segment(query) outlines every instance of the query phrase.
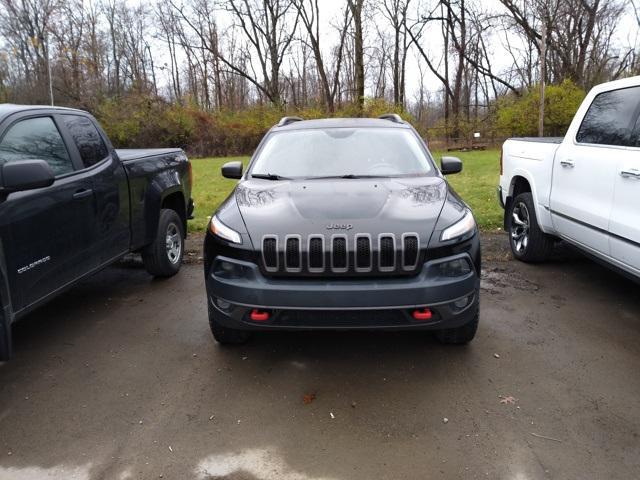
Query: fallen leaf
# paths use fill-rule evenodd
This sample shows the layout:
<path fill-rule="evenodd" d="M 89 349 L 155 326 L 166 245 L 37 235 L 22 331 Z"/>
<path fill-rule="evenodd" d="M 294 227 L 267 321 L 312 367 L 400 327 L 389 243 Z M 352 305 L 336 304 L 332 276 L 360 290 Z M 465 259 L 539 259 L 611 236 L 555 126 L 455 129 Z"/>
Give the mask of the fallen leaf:
<path fill-rule="evenodd" d="M 316 394 L 314 393 L 308 393 L 303 396 L 303 403 L 306 405 L 311 404 L 316 398 Z"/>
<path fill-rule="evenodd" d="M 517 399 L 512 396 L 499 396 L 500 400 L 500 404 L 506 405 L 509 404 L 514 405 L 517 401 Z"/>

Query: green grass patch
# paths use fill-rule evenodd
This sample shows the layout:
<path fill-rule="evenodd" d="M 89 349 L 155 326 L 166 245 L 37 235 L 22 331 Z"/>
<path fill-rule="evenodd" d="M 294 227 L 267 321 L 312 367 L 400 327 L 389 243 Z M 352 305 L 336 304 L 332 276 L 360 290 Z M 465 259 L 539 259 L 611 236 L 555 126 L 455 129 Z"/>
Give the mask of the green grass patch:
<path fill-rule="evenodd" d="M 488 150 L 486 151 L 460 152 L 453 152 L 449 155 L 457 156 L 463 160 L 464 164 L 463 172 L 447 177 L 454 188 L 472 208 L 480 226 L 484 231 L 499 228 L 502 223 L 502 211 L 497 202 L 495 191 L 499 178 L 499 158 L 500 154 L 498 150 Z M 192 195 L 196 204 L 195 217 L 189 224 L 189 232 L 201 232 L 206 229 L 210 216 L 218 206 L 230 193 L 237 181 L 223 178 L 220 172 L 222 165 L 228 161 L 242 160 L 246 167 L 249 157 L 227 157 L 216 158 L 192 159 L 194 182 Z M 434 156 L 438 161 L 444 153 L 435 151 Z"/>
<path fill-rule="evenodd" d="M 499 176 L 500 150 L 487 150 L 485 151 L 459 152 L 452 152 L 448 155 L 458 156 L 463 162 L 463 171 L 459 174 L 448 176 L 448 180 L 456 191 L 470 206 L 481 229 L 486 230 L 493 230 L 501 227 L 503 222 L 503 211 L 497 202 L 496 187 L 499 182 Z M 447 155 L 446 153 L 435 152 L 434 156 L 438 161 L 442 155 Z"/>
<path fill-rule="evenodd" d="M 249 157 L 225 157 L 223 158 L 213 158 L 191 159 L 193 170 L 193 179 L 194 183 L 193 187 L 192 196 L 195 203 L 194 219 L 189 222 L 189 231 L 194 232 L 203 232 L 206 230 L 210 217 L 217 208 L 228 195 L 237 183 L 237 180 L 223 178 L 220 171 L 223 164 L 230 161 L 239 160 L 243 161 L 244 165 L 247 165 Z"/>

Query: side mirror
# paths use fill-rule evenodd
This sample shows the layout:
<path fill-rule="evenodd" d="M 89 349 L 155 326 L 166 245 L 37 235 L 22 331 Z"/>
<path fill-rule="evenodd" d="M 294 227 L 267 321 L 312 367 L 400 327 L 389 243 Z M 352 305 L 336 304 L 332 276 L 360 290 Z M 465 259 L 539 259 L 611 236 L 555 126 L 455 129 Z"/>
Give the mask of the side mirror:
<path fill-rule="evenodd" d="M 241 161 L 233 161 L 224 164 L 221 170 L 223 177 L 233 179 L 240 179 L 242 176 L 243 166 Z"/>
<path fill-rule="evenodd" d="M 20 161 L 11 161 L 2 165 L 0 177 L 0 189 L 6 193 L 29 190 L 47 187 L 53 184 L 55 177 L 54 173 L 49 164 L 43 160 L 22 160 Z"/>
<path fill-rule="evenodd" d="M 445 156 L 441 158 L 441 172 L 445 175 L 458 173 L 462 171 L 463 166 L 462 162 L 459 158 L 450 156 Z"/>

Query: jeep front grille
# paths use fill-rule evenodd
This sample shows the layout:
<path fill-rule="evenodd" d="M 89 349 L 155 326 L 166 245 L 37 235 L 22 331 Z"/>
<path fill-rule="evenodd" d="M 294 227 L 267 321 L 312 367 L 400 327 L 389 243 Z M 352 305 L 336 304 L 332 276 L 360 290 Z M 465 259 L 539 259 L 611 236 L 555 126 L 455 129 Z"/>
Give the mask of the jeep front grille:
<path fill-rule="evenodd" d="M 285 264 L 286 269 L 293 271 L 300 271 L 302 264 L 301 252 L 300 245 L 300 240 L 299 236 L 294 236 L 290 237 L 287 237 L 286 241 Z"/>
<path fill-rule="evenodd" d="M 320 272 L 324 271 L 324 238 L 320 236 L 309 237 L 308 258 L 308 270 L 314 272 Z"/>
<path fill-rule="evenodd" d="M 419 254 L 419 249 L 418 238 L 413 235 L 403 235 L 403 269 L 412 269 L 416 266 Z"/>
<path fill-rule="evenodd" d="M 371 241 L 369 235 L 356 235 L 356 244 L 355 267 L 356 271 L 370 271 L 372 267 Z"/>
<path fill-rule="evenodd" d="M 418 269 L 420 254 L 420 245 L 418 233 L 405 233 L 399 237 L 390 233 L 373 236 L 366 234 L 357 234 L 353 235 L 339 234 L 327 235 L 315 234 L 304 237 L 297 235 L 287 235 L 282 242 L 276 235 L 263 236 L 261 253 L 264 270 L 270 274 L 285 275 L 296 274 L 317 276 L 339 274 L 347 275 L 410 274 Z"/>
<path fill-rule="evenodd" d="M 279 266 L 278 257 L 279 257 L 277 245 L 277 237 L 273 236 L 263 238 L 263 258 L 265 269 L 270 272 L 277 271 Z"/>
<path fill-rule="evenodd" d="M 381 235 L 379 238 L 379 269 L 382 271 L 392 271 L 395 267 L 395 256 L 396 258 L 395 240 L 393 236 L 387 235 Z"/>

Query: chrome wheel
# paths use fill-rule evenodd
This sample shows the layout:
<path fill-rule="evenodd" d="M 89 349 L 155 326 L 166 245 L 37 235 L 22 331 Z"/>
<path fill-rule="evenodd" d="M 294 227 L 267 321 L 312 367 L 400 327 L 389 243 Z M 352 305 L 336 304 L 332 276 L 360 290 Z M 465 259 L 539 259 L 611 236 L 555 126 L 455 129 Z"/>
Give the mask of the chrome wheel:
<path fill-rule="evenodd" d="M 173 223 L 169 223 L 166 233 L 166 253 L 169 260 L 172 264 L 178 263 L 181 257 L 182 249 L 182 239 L 180 231 L 178 227 Z"/>
<path fill-rule="evenodd" d="M 518 202 L 514 207 L 512 211 L 511 228 L 511 238 L 515 251 L 520 254 L 523 254 L 526 250 L 529 243 L 530 223 L 530 216 L 526 205 L 522 202 Z"/>

